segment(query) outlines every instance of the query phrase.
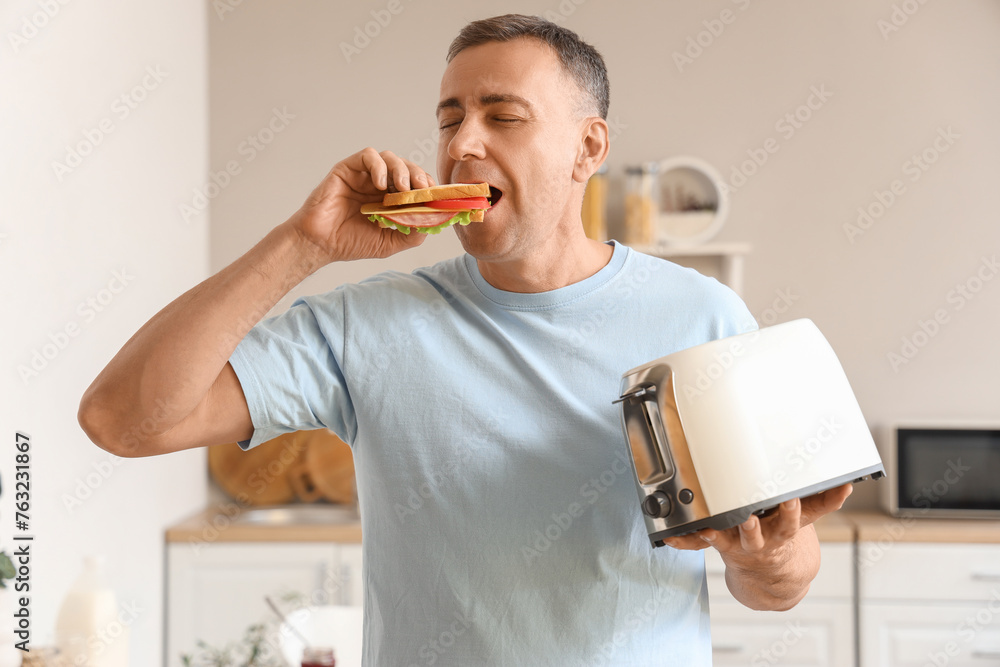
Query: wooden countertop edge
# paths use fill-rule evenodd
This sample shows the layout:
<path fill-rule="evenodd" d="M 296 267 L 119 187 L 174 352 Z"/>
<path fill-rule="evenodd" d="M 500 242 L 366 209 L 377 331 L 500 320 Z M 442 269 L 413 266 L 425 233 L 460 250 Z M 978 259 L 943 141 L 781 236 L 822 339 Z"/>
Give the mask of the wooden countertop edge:
<path fill-rule="evenodd" d="M 918 543 L 967 543 L 1000 544 L 1000 520 L 985 520 L 900 518 L 876 511 L 842 511 L 822 517 L 815 525 L 819 541 L 828 543 L 873 542 L 884 541 Z M 165 533 L 165 541 L 172 544 L 186 542 L 196 544 L 239 542 L 324 542 L 361 543 L 361 524 L 357 521 L 344 523 L 273 526 L 234 523 L 231 518 L 218 508 L 210 507 L 187 518 L 168 528 Z"/>
<path fill-rule="evenodd" d="M 165 541 L 170 544 L 181 543 L 201 544 L 243 542 L 326 542 L 361 543 L 361 526 L 359 521 L 328 524 L 302 524 L 279 526 L 255 525 L 234 523 L 232 516 L 215 507 L 209 507 L 169 527 L 165 532 Z M 818 537 L 822 542 L 854 542 L 856 530 L 847 512 L 838 512 L 824 517 L 815 524 Z"/>
<path fill-rule="evenodd" d="M 217 507 L 209 507 L 167 528 L 164 539 L 168 544 L 187 543 L 198 545 L 217 543 L 250 542 L 322 542 L 361 543 L 361 525 L 359 521 L 324 524 L 299 524 L 275 526 L 234 523 L 234 517 Z"/>
<path fill-rule="evenodd" d="M 849 516 L 857 528 L 857 541 L 862 542 L 877 542 L 882 541 L 916 543 L 967 543 L 1000 544 L 1000 520 L 980 519 L 941 519 L 896 517 L 880 512 L 869 511 L 853 513 Z"/>

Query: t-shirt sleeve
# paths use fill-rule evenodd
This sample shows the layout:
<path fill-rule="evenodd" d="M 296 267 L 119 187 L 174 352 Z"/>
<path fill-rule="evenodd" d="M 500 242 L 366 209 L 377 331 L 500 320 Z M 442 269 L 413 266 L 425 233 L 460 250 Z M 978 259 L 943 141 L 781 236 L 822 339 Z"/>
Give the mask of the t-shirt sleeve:
<path fill-rule="evenodd" d="M 716 337 L 721 338 L 750 332 L 759 329 L 758 324 L 742 299 L 729 287 L 718 283 L 718 315 L 716 321 Z"/>
<path fill-rule="evenodd" d="M 235 349 L 230 359 L 247 401 L 254 429 L 252 439 L 238 443 L 244 450 L 286 433 L 301 430 L 328 428 L 348 444 L 353 444 L 356 433 L 356 418 L 343 372 L 344 328 L 345 311 L 343 289 L 325 294 L 297 299 L 287 312 L 263 321 L 254 327 Z"/>

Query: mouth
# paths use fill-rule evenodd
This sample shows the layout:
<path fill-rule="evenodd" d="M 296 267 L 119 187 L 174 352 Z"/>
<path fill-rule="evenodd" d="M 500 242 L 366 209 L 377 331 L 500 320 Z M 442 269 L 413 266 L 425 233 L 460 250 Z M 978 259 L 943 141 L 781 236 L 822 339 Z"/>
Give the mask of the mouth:
<path fill-rule="evenodd" d="M 491 185 L 489 186 L 490 192 L 490 200 L 491 208 L 496 206 L 499 202 L 503 195 L 503 192 L 499 189 Z"/>

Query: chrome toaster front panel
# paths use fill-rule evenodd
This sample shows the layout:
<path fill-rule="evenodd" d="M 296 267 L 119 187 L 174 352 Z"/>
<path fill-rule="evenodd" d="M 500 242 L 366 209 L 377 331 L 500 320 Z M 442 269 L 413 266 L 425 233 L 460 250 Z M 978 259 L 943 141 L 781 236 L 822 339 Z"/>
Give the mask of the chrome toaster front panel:
<path fill-rule="evenodd" d="M 624 434 L 630 450 L 634 476 L 647 530 L 651 537 L 676 528 L 676 535 L 686 531 L 679 527 L 698 523 L 710 516 L 680 421 L 674 396 L 673 375 L 665 363 L 645 367 L 623 379 L 620 400 Z"/>

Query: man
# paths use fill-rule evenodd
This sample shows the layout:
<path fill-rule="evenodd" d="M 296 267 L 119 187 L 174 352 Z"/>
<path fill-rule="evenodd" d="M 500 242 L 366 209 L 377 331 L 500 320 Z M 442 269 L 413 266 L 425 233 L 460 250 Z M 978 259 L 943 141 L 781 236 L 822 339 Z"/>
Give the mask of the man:
<path fill-rule="evenodd" d="M 80 422 L 95 443 L 122 456 L 144 456 L 236 440 L 249 447 L 290 430 L 329 428 L 351 445 L 355 458 L 364 543 L 365 665 L 708 665 L 711 661 L 704 562 L 697 550 L 714 544 L 727 564 L 727 583 L 738 599 L 755 609 L 789 609 L 804 595 L 820 563 L 812 520 L 841 506 L 851 486 L 782 505 L 778 513 L 724 532 L 711 531 L 669 540 L 670 548 L 651 550 L 638 507 L 614 401 L 621 372 L 661 355 L 757 326 L 741 301 L 729 289 L 686 268 L 584 237 L 579 212 L 586 182 L 608 155 L 608 80 L 601 55 L 570 31 L 533 17 L 509 15 L 468 24 L 450 48 L 437 113 L 441 131 L 437 168 L 441 182 L 488 182 L 503 193 L 483 221 L 456 230 L 467 254 L 410 274 L 388 273 L 297 302 L 283 315 L 253 326 L 292 287 L 328 262 L 392 255 L 424 241 L 424 236 L 381 229 L 360 214 L 360 204 L 379 200 L 391 181 L 400 190 L 434 183 L 419 167 L 387 151 L 364 150 L 335 165 L 299 210 L 236 262 L 174 301 L 139 330 L 89 388 L 81 403 Z M 156 434 L 137 442 L 117 438 L 156 413 Z"/>

